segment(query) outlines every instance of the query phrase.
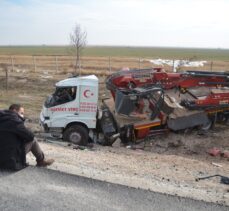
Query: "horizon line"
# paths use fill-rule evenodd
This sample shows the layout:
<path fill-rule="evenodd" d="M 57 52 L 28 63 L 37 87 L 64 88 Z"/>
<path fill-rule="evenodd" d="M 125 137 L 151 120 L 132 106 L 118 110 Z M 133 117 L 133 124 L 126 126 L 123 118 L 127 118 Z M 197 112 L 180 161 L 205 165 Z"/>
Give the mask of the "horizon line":
<path fill-rule="evenodd" d="M 190 47 L 168 46 L 151 46 L 129 45 L 102 45 L 93 44 L 85 46 L 85 48 L 90 47 L 115 47 L 132 48 L 169 48 L 192 49 L 210 49 L 225 50 L 229 50 L 229 48 L 215 47 Z M 9 45 L 0 45 L 0 47 L 34 47 L 72 47 L 68 44 L 25 44 L 13 45 L 7 44 Z"/>

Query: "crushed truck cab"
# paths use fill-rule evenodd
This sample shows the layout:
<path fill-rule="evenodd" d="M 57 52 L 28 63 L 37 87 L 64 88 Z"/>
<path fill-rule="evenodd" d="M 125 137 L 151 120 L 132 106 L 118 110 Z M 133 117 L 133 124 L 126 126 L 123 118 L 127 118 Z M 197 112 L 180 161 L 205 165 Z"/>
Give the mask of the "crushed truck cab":
<path fill-rule="evenodd" d="M 46 132 L 54 134 L 58 133 L 63 134 L 63 139 L 79 144 L 86 144 L 88 136 L 89 129 L 94 129 L 96 128 L 98 101 L 98 78 L 94 75 L 89 75 L 91 76 L 74 77 L 63 80 L 56 83 L 56 89 L 54 93 L 47 98 L 43 106 L 43 108 L 40 114 L 40 121 Z"/>

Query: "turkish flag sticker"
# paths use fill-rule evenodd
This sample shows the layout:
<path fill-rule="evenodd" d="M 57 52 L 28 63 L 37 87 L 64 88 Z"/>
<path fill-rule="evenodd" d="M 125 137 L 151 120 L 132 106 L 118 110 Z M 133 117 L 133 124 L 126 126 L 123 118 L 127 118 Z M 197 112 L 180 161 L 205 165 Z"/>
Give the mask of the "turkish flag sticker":
<path fill-rule="evenodd" d="M 83 94 L 85 98 L 89 98 L 94 95 L 91 91 L 91 90 L 88 89 L 84 91 Z"/>

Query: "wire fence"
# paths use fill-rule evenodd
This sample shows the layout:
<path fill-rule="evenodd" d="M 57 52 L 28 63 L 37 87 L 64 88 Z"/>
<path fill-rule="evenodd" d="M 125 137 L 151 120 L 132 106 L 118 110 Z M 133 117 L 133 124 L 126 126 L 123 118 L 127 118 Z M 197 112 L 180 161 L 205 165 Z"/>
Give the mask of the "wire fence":
<path fill-rule="evenodd" d="M 13 81 L 15 77 L 19 77 L 16 80 L 22 81 L 37 80 L 37 81 L 45 79 L 46 80 L 57 79 L 59 75 L 62 79 L 64 74 L 80 74 L 85 75 L 90 74 L 94 74 L 100 77 L 100 90 L 101 96 L 107 93 L 104 82 L 106 76 L 111 74 L 119 70 L 124 69 L 139 69 L 157 67 L 163 67 L 165 71 L 172 72 L 174 68 L 173 65 L 157 65 L 153 64 L 150 58 L 139 58 L 117 57 L 81 57 L 79 69 L 75 70 L 75 63 L 76 65 L 75 57 L 69 56 L 38 56 L 0 55 L 0 80 L 1 86 L 4 90 L 8 90 L 8 88 L 17 87 Z M 229 61 L 207 61 L 204 66 L 196 67 L 188 67 L 180 65 L 177 69 L 177 71 L 190 70 L 227 71 L 229 71 Z M 175 60 L 170 63 L 174 64 Z"/>
<path fill-rule="evenodd" d="M 71 56 L 30 56 L 8 55 L 0 55 L 0 74 L 6 71 L 22 73 L 35 73 L 55 75 L 58 74 L 67 74 L 67 73 L 84 75 L 87 74 L 94 74 L 100 76 L 105 76 L 122 69 L 136 69 L 158 67 L 163 67 L 165 71 L 172 72 L 174 69 L 173 65 L 159 65 L 153 64 L 151 58 L 142 58 L 112 57 L 81 57 L 81 59 L 78 67 L 76 69 L 76 62 L 75 57 Z M 202 66 L 196 67 L 178 66 L 176 70 L 181 71 L 189 69 L 194 70 L 222 71 L 229 71 L 229 61 L 208 61 Z"/>
<path fill-rule="evenodd" d="M 0 55 L 0 66 L 3 65 L 7 66 L 11 71 L 17 71 L 22 70 L 36 72 L 48 71 L 53 74 L 60 73 L 75 72 L 75 66 L 76 62 L 74 57 L 68 56 L 14 56 Z M 101 75 L 106 74 L 110 74 L 110 73 L 127 67 L 131 69 L 140 68 L 149 68 L 153 66 L 149 61 L 138 58 L 134 58 L 102 57 L 81 57 L 80 64 L 78 69 L 78 73 L 85 74 L 91 73 Z"/>
<path fill-rule="evenodd" d="M 75 71 L 75 57 L 69 56 L 26 56 L 0 55 L 0 67 L 3 65 L 7 66 L 8 69 L 14 72 L 21 71 L 40 72 L 47 71 L 51 74 L 62 74 Z M 115 57 L 82 57 L 80 61 L 79 67 L 77 71 L 78 74 L 89 74 L 106 75 L 121 69 L 133 69 L 150 68 L 154 66 L 159 66 L 152 63 L 150 59 L 146 58 L 137 58 Z M 191 69 L 195 70 L 199 70 L 222 71 L 229 70 L 229 61 L 207 61 L 204 66 L 191 68 Z M 163 68 L 167 71 L 172 71 L 173 67 L 168 65 L 164 65 Z M 181 65 L 178 70 L 190 69 L 190 67 L 186 67 Z"/>

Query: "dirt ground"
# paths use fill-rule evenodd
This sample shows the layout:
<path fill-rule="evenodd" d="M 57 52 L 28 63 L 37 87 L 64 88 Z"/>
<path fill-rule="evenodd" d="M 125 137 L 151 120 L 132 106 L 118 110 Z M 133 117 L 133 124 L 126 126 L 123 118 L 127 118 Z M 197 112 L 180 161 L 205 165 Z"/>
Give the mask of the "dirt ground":
<path fill-rule="evenodd" d="M 156 137 L 138 145 L 128 146 L 122 146 L 119 142 L 115 142 L 113 147 L 104 147 L 95 144 L 92 148 L 87 148 L 83 150 L 76 149 L 63 142 L 54 142 L 47 139 L 40 138 L 42 147 L 46 155 L 55 159 L 56 161 L 50 168 L 57 170 L 115 183 L 176 195 L 212 202 L 229 205 L 229 185 L 221 184 L 219 178 L 213 178 L 196 182 L 195 178 L 219 174 L 225 176 L 229 176 L 229 160 L 220 156 L 212 157 L 206 153 L 211 147 L 216 147 L 222 150 L 229 150 L 229 133 L 228 126 L 217 125 L 214 129 L 202 134 L 196 130 L 188 130 L 178 133 L 170 133 L 166 135 Z M 27 116 L 30 120 L 27 124 L 38 136 L 41 131 L 38 118 L 45 97 L 54 90 L 54 85 L 57 80 L 64 79 L 68 75 L 56 75 L 55 77 L 46 73 L 20 73 L 10 73 L 10 78 L 8 91 L 5 90 L 5 81 L 4 74 L 0 75 L 0 109 L 5 109 L 12 103 L 19 102 L 25 105 Z M 30 154 L 27 159 L 31 165 L 35 165 L 35 158 Z"/>
<path fill-rule="evenodd" d="M 229 160 L 220 156 L 214 157 L 207 154 L 207 150 L 213 147 L 217 147 L 223 150 L 229 150 L 228 138 L 229 134 L 228 127 L 217 125 L 214 129 L 204 134 L 200 134 L 194 130 L 184 132 L 177 134 L 171 132 L 167 135 L 159 136 L 138 145 L 124 146 L 118 141 L 114 143 L 112 147 L 106 147 L 95 144 L 84 149 L 74 149 L 74 145 L 64 142 L 47 138 L 43 138 L 37 133 L 39 139 L 47 157 L 51 157 L 55 159 L 55 163 L 49 168 L 61 171 L 96 179 L 154 191 L 174 195 L 227 205 L 229 205 L 229 185 L 219 183 L 221 178 L 217 177 L 204 180 L 196 181 L 196 178 L 219 174 L 225 176 L 229 176 Z M 29 153 L 28 160 L 31 165 L 35 165 L 35 158 Z M 30 123 L 28 127 L 38 129 L 37 125 Z"/>

